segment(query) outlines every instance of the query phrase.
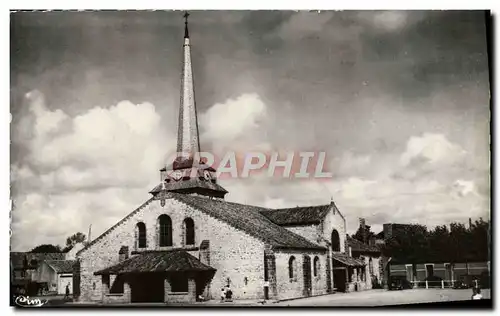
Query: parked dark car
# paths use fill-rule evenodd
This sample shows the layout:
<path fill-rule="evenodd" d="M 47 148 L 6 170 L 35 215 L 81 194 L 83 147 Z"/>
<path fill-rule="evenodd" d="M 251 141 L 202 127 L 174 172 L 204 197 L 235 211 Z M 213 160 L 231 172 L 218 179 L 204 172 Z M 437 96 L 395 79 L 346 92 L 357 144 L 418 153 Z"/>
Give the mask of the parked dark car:
<path fill-rule="evenodd" d="M 389 286 L 389 290 L 399 290 L 410 289 L 412 288 L 412 284 L 403 276 L 392 276 L 390 279 Z"/>
<path fill-rule="evenodd" d="M 453 288 L 458 289 L 464 289 L 471 288 L 476 286 L 476 284 L 482 287 L 484 287 L 483 286 L 480 281 L 480 277 L 479 276 L 471 275 L 462 275 L 464 276 L 460 276 L 458 280 L 454 282 Z"/>

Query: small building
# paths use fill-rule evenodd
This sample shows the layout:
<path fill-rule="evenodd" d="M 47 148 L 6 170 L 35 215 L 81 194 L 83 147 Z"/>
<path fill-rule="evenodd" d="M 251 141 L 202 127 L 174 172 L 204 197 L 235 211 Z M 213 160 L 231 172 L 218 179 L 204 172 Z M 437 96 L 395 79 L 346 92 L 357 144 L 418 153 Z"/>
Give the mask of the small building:
<path fill-rule="evenodd" d="M 471 280 L 479 280 L 476 282 L 485 282 L 484 280 L 489 278 L 489 262 L 483 262 L 454 263 L 446 262 L 427 262 L 423 261 L 418 263 L 409 263 L 389 261 L 389 279 L 401 278 L 406 279 L 410 283 L 412 287 L 450 287 L 454 285 L 456 281 L 460 281 L 471 282 Z"/>
<path fill-rule="evenodd" d="M 375 286 L 379 286 L 382 278 L 380 270 L 381 260 L 381 256 L 382 254 L 380 248 L 372 244 L 367 244 L 357 240 L 349 236 L 347 239 L 351 252 L 352 257 L 360 260 L 364 265 L 365 270 L 361 272 L 362 279 L 360 285 L 361 289 L 371 289 Z"/>
<path fill-rule="evenodd" d="M 30 295 L 38 295 L 43 289 L 45 284 L 38 282 L 38 275 L 37 271 L 41 264 L 45 260 L 65 260 L 65 253 L 42 253 L 20 252 L 11 252 L 10 255 L 11 277 L 11 282 L 12 290 L 16 293 L 22 293 Z"/>
<path fill-rule="evenodd" d="M 69 288 L 70 293 L 72 293 L 73 287 L 73 266 L 75 262 L 74 260 L 44 260 L 40 265 L 37 270 L 37 282 L 47 284 L 48 290 L 50 292 L 54 292 L 58 294 L 66 294 L 66 287 L 70 287 Z"/>

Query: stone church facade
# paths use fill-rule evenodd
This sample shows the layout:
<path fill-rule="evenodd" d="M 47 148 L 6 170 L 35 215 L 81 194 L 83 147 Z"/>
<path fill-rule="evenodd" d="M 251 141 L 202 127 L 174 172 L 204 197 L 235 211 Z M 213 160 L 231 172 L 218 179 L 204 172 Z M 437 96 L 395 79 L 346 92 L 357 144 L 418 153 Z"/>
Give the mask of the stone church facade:
<path fill-rule="evenodd" d="M 181 85 L 181 101 L 179 117 L 178 158 L 171 164 L 160 170 L 160 183 L 151 191 L 152 197 L 76 254 L 77 259 L 74 267 L 73 294 L 76 300 L 84 302 L 96 301 L 106 303 L 151 302 L 194 302 L 199 295 L 209 299 L 218 299 L 222 288 L 229 286 L 234 294 L 234 299 L 288 299 L 332 293 L 336 287 L 335 282 L 348 282 L 344 279 L 335 277 L 334 267 L 362 267 L 365 263 L 346 255 L 347 247 L 345 219 L 333 202 L 326 205 L 285 209 L 269 209 L 224 201 L 227 191 L 218 184 L 215 170 L 192 158 L 200 149 L 192 74 L 189 37 L 186 14 L 184 45 L 184 58 Z"/>

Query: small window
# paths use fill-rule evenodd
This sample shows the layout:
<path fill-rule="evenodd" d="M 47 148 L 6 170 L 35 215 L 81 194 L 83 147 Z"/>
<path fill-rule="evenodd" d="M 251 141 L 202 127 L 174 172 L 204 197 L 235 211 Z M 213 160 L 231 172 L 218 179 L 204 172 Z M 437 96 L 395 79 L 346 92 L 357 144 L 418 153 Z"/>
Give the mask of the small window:
<path fill-rule="evenodd" d="M 146 227 L 144 223 L 143 222 L 139 222 L 137 225 L 137 244 L 138 248 L 146 248 L 147 246 L 147 240 Z"/>
<path fill-rule="evenodd" d="M 162 247 L 168 246 L 172 246 L 172 223 L 171 218 L 167 215 L 162 215 L 158 218 L 159 226 L 159 246 Z"/>
<path fill-rule="evenodd" d="M 289 260 L 289 275 L 290 281 L 294 281 L 295 277 L 296 277 L 295 272 L 296 274 L 296 258 L 293 256 L 291 256 Z"/>
<path fill-rule="evenodd" d="M 320 276 L 319 275 L 320 263 L 319 257 L 316 256 L 314 259 L 313 270 L 315 278 L 316 277 Z"/>
<path fill-rule="evenodd" d="M 341 251 L 340 250 L 340 237 L 338 231 L 334 229 L 332 232 L 331 241 L 332 251 L 337 252 Z"/>
<path fill-rule="evenodd" d="M 195 243 L 195 228 L 194 221 L 190 218 L 186 218 L 184 221 L 183 226 L 184 224 L 184 231 L 185 245 L 194 245 Z"/>

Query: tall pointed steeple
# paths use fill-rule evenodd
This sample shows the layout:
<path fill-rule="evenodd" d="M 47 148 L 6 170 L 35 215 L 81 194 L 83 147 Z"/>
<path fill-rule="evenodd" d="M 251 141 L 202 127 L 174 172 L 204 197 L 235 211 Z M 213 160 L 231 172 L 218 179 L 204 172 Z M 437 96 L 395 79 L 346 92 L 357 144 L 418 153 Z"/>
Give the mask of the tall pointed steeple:
<path fill-rule="evenodd" d="M 192 162 L 194 154 L 200 151 L 199 136 L 196 107 L 194 88 L 193 75 L 191 60 L 191 52 L 188 28 L 188 15 L 187 11 L 184 15 L 185 21 L 185 30 L 183 50 L 183 58 L 181 84 L 180 106 L 178 131 L 177 152 L 179 156 L 177 162 L 183 166 Z"/>
<path fill-rule="evenodd" d="M 175 161 L 167 162 L 166 167 L 160 170 L 161 176 L 161 183 L 154 188 L 150 193 L 161 199 L 161 192 L 169 191 L 188 194 L 195 194 L 218 198 L 223 198 L 227 191 L 218 184 L 216 178 L 215 169 L 195 160 L 196 154 L 200 152 L 199 134 L 197 116 L 195 97 L 192 65 L 191 60 L 191 50 L 188 26 L 188 19 L 189 15 L 186 11 L 184 15 L 185 22 L 184 33 L 183 56 L 181 83 L 179 116 L 177 146 L 177 153 Z"/>

